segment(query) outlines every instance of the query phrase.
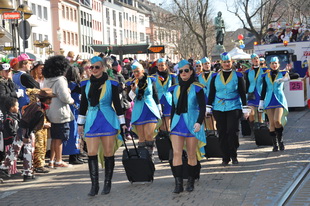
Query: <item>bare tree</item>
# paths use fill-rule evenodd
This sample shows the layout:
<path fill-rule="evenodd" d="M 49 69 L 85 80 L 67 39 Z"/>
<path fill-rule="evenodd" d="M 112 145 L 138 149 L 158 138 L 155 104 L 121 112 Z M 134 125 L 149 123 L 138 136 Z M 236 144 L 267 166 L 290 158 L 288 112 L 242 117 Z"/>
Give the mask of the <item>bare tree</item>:
<path fill-rule="evenodd" d="M 200 47 L 204 56 L 207 56 L 208 52 L 208 34 L 210 30 L 210 29 L 209 25 L 212 24 L 212 20 L 209 16 L 210 12 L 209 11 L 209 0 L 172 0 L 175 4 L 176 8 L 174 13 L 176 17 L 182 20 L 187 26 L 190 31 L 195 37 L 197 41 L 196 41 Z M 191 42 L 187 43 L 191 44 Z"/>
<path fill-rule="evenodd" d="M 281 4 L 284 0 L 235 0 L 233 4 L 235 6 L 230 7 L 226 1 L 227 10 L 232 13 L 236 15 L 242 23 L 244 29 L 245 29 L 251 33 L 255 36 L 257 41 L 260 42 L 264 35 L 270 23 L 278 22 L 281 19 L 285 12 L 285 10 L 277 9 L 282 6 Z"/>

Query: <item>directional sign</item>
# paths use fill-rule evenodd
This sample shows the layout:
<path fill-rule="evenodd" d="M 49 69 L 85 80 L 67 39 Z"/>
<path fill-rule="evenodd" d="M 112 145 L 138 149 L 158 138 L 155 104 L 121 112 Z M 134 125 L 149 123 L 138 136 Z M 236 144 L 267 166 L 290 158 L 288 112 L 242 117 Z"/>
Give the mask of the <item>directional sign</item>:
<path fill-rule="evenodd" d="M 21 18 L 21 14 L 18 12 L 6 12 L 2 14 L 4 20 L 5 19 L 20 19 Z"/>

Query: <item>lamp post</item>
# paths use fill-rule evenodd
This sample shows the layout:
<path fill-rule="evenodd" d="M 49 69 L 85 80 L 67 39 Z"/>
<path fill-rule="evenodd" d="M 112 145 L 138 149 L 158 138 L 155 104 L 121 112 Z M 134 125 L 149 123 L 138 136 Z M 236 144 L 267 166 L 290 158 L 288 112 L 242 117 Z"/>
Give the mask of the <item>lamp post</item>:
<path fill-rule="evenodd" d="M 10 0 L 0 0 L 0 14 L 3 14 L 7 12 L 13 12 L 16 14 L 20 13 L 20 17 L 16 18 L 6 18 L 10 20 L 10 21 L 12 36 L 13 55 L 17 57 L 17 50 L 18 50 L 18 56 L 20 53 L 20 39 L 18 38 L 18 34 L 15 32 L 20 33 L 18 26 L 17 27 L 19 19 L 22 19 L 22 25 L 19 27 L 23 29 L 22 30 L 20 35 L 23 40 L 24 50 L 25 53 L 25 50 L 28 46 L 27 38 L 29 37 L 31 31 L 29 30 L 29 26 L 26 26 L 30 24 L 24 19 L 26 19 L 30 18 L 33 13 L 29 6 L 25 3 L 19 5 L 17 9 L 15 10 Z M 17 37 L 17 41 L 16 43 L 16 39 Z M 17 49 L 17 45 L 18 45 L 18 49 Z"/>
<path fill-rule="evenodd" d="M 48 50 L 45 50 L 45 54 L 46 52 L 49 56 L 50 55 L 55 52 L 52 50 L 50 42 L 46 39 L 43 41 L 37 41 L 39 40 L 34 41 L 33 45 L 36 47 L 41 48 L 43 50 L 44 48 L 48 48 Z"/>

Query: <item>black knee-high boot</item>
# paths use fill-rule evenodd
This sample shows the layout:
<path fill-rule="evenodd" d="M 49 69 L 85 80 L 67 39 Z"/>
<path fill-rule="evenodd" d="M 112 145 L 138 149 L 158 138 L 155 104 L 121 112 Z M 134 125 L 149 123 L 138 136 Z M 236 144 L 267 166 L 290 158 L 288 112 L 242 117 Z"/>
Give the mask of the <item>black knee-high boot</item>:
<path fill-rule="evenodd" d="M 274 131 L 270 132 L 269 133 L 272 139 L 273 149 L 272 151 L 275 152 L 279 151 L 278 150 L 278 148 L 276 136 L 276 132 Z"/>
<path fill-rule="evenodd" d="M 276 132 L 276 136 L 278 141 L 279 147 L 280 150 L 283 151 L 285 149 L 283 141 L 283 127 L 279 127 L 281 128 L 275 128 Z"/>
<path fill-rule="evenodd" d="M 88 156 L 88 160 L 89 172 L 91 180 L 92 185 L 91 188 L 90 192 L 88 194 L 89 196 L 93 196 L 97 195 L 99 190 L 99 186 L 98 167 L 98 159 L 97 155 L 93 156 Z"/>
<path fill-rule="evenodd" d="M 114 156 L 110 156 L 112 157 L 104 157 L 105 163 L 105 175 L 104 186 L 103 190 L 101 194 L 109 194 L 111 189 L 111 184 L 114 168 L 115 163 Z"/>
<path fill-rule="evenodd" d="M 197 165 L 194 166 L 188 165 L 188 180 L 186 188 L 186 191 L 191 192 L 194 190 L 195 175 L 197 170 L 196 167 L 197 169 Z"/>
<path fill-rule="evenodd" d="M 155 141 L 147 141 L 145 142 L 146 146 L 147 151 L 148 150 L 151 157 L 153 156 L 154 142 Z"/>
<path fill-rule="evenodd" d="M 173 193 L 177 193 L 178 194 L 184 190 L 183 185 L 183 165 L 178 165 L 180 166 L 174 166 L 172 167 L 174 178 L 175 176 L 175 188 L 173 192 Z"/>

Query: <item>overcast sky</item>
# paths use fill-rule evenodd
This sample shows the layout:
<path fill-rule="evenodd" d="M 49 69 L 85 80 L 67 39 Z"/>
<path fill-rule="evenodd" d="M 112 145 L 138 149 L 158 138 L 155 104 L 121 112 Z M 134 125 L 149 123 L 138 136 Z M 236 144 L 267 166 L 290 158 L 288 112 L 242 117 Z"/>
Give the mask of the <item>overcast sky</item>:
<path fill-rule="evenodd" d="M 213 8 L 214 17 L 216 17 L 219 10 L 220 11 L 224 14 L 222 15 L 225 23 L 226 30 L 228 31 L 232 31 L 237 30 L 237 29 L 242 27 L 241 24 L 240 20 L 233 14 L 227 11 L 226 5 L 224 2 L 224 0 L 219 0 L 221 1 L 211 1 L 209 2 L 213 2 Z M 149 0 L 152 2 L 156 3 L 157 5 L 162 4 L 163 4 L 163 7 L 168 7 L 172 2 L 172 0 Z"/>

